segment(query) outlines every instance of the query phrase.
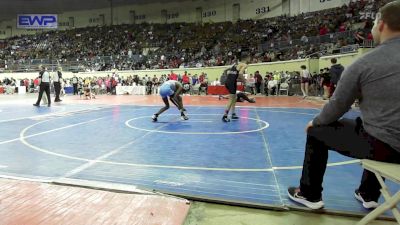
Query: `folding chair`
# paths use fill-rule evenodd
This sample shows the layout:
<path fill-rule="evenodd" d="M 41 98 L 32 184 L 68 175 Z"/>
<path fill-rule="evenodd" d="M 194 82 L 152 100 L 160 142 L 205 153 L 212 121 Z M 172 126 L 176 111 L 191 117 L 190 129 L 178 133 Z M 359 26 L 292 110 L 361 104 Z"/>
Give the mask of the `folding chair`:
<path fill-rule="evenodd" d="M 199 95 L 201 95 L 201 93 L 205 93 L 203 94 L 207 95 L 207 87 L 203 87 L 205 86 L 201 87 L 200 86 Z"/>
<path fill-rule="evenodd" d="M 278 92 L 280 96 L 281 91 L 287 92 L 286 93 L 287 96 L 289 92 L 287 91 L 289 91 L 289 87 L 288 83 L 282 83 L 281 82 L 280 87 Z"/>
<path fill-rule="evenodd" d="M 192 86 L 191 92 L 192 94 L 196 94 L 200 95 L 200 84 L 195 84 L 197 85 Z"/>
<path fill-rule="evenodd" d="M 398 183 L 400 183 L 400 164 L 396 164 L 381 162 L 370 160 L 365 159 L 361 160 L 362 166 L 367 170 L 373 172 L 376 176 L 381 186 L 381 192 L 385 200 L 385 202 L 365 216 L 362 220 L 357 223 L 357 225 L 364 225 L 370 222 L 386 211 L 391 210 L 396 220 L 400 225 L 400 213 L 396 205 L 400 202 L 400 190 L 396 191 L 398 192 L 392 196 L 391 195 L 383 179 L 383 177 Z"/>

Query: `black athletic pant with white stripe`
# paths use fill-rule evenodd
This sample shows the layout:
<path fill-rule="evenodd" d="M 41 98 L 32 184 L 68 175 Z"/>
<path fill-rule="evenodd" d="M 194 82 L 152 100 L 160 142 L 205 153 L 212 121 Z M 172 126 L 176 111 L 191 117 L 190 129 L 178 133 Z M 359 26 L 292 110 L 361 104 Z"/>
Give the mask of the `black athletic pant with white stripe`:
<path fill-rule="evenodd" d="M 360 159 L 370 159 L 378 161 L 400 164 L 400 153 L 387 144 L 368 134 L 363 128 L 361 118 L 354 119 L 342 119 L 326 126 L 311 127 L 308 131 L 305 149 L 305 155 L 303 165 L 302 176 L 300 182 L 300 189 L 303 195 L 309 200 L 319 200 L 322 195 L 322 187 L 323 177 L 326 169 L 328 158 L 328 150 L 332 150 L 349 157 Z M 364 170 L 359 188 L 360 192 L 364 198 L 373 201 L 377 201 L 380 195 L 380 185 L 375 175 L 371 171 Z"/>

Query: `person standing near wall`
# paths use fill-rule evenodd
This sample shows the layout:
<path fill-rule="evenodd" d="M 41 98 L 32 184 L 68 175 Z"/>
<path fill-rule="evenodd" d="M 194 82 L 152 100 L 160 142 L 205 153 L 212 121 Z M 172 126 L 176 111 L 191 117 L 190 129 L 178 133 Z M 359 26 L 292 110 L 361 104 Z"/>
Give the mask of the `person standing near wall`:
<path fill-rule="evenodd" d="M 73 74 L 72 82 L 73 86 L 73 93 L 74 95 L 78 95 L 78 79 L 75 74 L 74 76 Z"/>
<path fill-rule="evenodd" d="M 259 72 L 260 71 L 256 71 L 255 73 L 255 77 L 254 75 L 256 82 L 255 84 L 256 88 L 256 94 L 260 94 L 261 92 L 261 87 L 263 78 L 262 77 Z"/>
<path fill-rule="evenodd" d="M 43 93 L 45 90 L 48 101 L 48 107 L 52 106 L 51 105 L 50 92 L 50 74 L 49 74 L 44 66 L 41 66 L 41 70 L 39 73 L 40 84 L 39 87 L 39 93 L 38 98 L 36 103 L 34 104 L 33 105 L 37 107 L 40 107 L 40 102 L 42 98 Z"/>
<path fill-rule="evenodd" d="M 320 76 L 321 76 L 320 83 L 321 87 L 322 85 L 323 91 L 323 100 L 328 100 L 330 98 L 330 94 L 331 78 L 329 71 L 329 68 L 319 70 L 321 71 Z"/>
<path fill-rule="evenodd" d="M 300 71 L 301 83 L 301 90 L 303 94 L 303 98 L 306 98 L 308 95 L 309 88 L 310 76 L 311 78 L 310 73 L 305 65 L 302 65 L 301 68 L 302 70 Z"/>
<path fill-rule="evenodd" d="M 62 68 L 58 67 L 56 73 L 54 73 L 52 77 L 53 81 L 54 88 L 55 92 L 55 98 L 54 102 L 61 102 L 62 100 L 60 98 L 61 86 L 61 82 L 62 76 L 61 69 Z"/>
<path fill-rule="evenodd" d="M 329 71 L 331 79 L 330 80 L 330 96 L 332 96 L 334 91 L 335 91 L 337 84 L 341 77 L 342 72 L 344 71 L 344 67 L 340 64 L 337 64 L 337 60 L 336 58 L 332 58 L 331 61 L 332 65 Z"/>

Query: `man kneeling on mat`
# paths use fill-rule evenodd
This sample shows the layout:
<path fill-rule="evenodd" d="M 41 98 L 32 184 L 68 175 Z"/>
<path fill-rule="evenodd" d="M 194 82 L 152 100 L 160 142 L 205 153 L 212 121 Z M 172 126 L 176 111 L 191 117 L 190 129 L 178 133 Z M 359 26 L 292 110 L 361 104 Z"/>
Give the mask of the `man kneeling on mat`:
<path fill-rule="evenodd" d="M 245 92 L 237 91 L 236 96 L 236 102 L 242 102 L 246 101 L 250 103 L 256 103 L 255 98 L 250 98 L 247 96 L 251 94 L 247 92 Z M 219 100 L 224 99 L 229 99 L 229 95 L 219 95 Z"/>
<path fill-rule="evenodd" d="M 158 116 L 168 109 L 169 109 L 169 104 L 168 97 L 169 97 L 171 102 L 175 105 L 177 106 L 181 113 L 181 116 L 182 120 L 188 120 L 188 116 L 184 113 L 187 111 L 183 108 L 183 103 L 182 98 L 180 95 L 183 91 L 183 89 L 182 84 L 177 81 L 173 80 L 169 80 L 162 84 L 160 88 L 160 94 L 164 103 L 165 103 L 165 106 L 152 116 L 152 118 L 153 122 L 157 122 L 157 120 Z"/>

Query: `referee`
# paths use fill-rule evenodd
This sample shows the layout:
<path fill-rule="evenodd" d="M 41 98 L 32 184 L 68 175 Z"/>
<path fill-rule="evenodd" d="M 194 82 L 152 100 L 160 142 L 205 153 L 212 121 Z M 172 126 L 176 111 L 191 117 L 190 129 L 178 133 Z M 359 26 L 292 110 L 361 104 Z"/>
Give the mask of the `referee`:
<path fill-rule="evenodd" d="M 54 86 L 55 94 L 55 98 L 54 102 L 61 102 L 62 100 L 60 98 L 61 85 L 60 81 L 62 78 L 61 68 L 60 67 L 57 69 L 57 73 L 54 73 L 52 77 L 53 82 Z"/>
<path fill-rule="evenodd" d="M 50 92 L 50 76 L 45 67 L 43 66 L 41 66 L 41 70 L 42 69 L 39 73 L 40 84 L 39 89 L 39 95 L 36 103 L 34 104 L 33 105 L 37 107 L 40 107 L 40 102 L 44 91 L 46 91 L 46 93 L 48 101 L 48 107 L 52 106 L 51 105 Z"/>

